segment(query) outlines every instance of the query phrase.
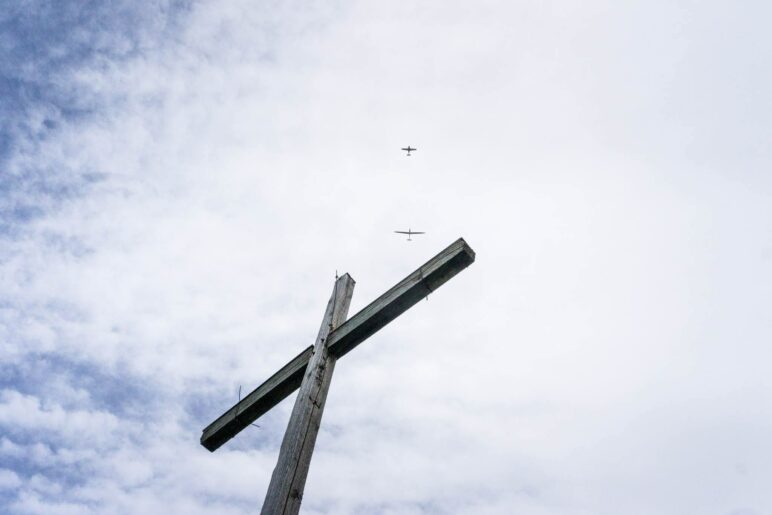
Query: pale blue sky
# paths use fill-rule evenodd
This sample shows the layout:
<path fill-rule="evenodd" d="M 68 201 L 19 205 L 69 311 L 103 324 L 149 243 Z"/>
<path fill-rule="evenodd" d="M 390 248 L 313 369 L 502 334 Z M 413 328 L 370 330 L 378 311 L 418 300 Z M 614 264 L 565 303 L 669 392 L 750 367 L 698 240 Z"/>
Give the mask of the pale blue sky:
<path fill-rule="evenodd" d="M 770 9 L 766 2 L 333 2 L 228 2 L 6 2 L 0 9 L 0 512 L 17 514 L 250 514 L 261 504 L 290 408 L 287 401 L 212 455 L 198 444 L 201 429 L 235 401 L 240 384 L 247 393 L 313 340 L 337 269 L 356 278 L 352 314 L 460 235 L 478 252 L 476 264 L 338 363 L 304 498 L 304 514 L 656 514 L 761 515 L 772 511 L 772 418 L 768 365 L 772 360 L 772 235 Z M 409 243 L 391 232 L 408 227 L 428 233 Z M 420 149 L 408 159 L 398 149 L 408 144 Z"/>

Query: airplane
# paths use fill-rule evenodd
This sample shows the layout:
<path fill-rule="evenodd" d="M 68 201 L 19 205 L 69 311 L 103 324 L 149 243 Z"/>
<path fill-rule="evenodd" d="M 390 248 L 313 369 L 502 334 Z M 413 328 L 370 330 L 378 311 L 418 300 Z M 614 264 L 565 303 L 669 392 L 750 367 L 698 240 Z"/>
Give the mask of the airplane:
<path fill-rule="evenodd" d="M 407 241 L 412 241 L 410 237 L 412 235 L 421 234 L 425 234 L 425 232 L 412 231 L 411 229 L 408 229 L 408 231 L 395 231 L 393 232 L 401 234 L 405 234 L 409 235 Z"/>
<path fill-rule="evenodd" d="M 407 152 L 407 156 L 410 156 L 412 151 L 416 151 L 417 149 L 409 146 L 405 148 L 400 149 Z"/>

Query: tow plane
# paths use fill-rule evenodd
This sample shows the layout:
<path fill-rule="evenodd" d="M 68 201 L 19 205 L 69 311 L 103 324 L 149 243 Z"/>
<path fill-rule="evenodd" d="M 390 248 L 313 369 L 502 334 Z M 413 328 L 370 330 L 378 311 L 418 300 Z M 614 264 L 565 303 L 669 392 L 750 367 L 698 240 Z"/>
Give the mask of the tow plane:
<path fill-rule="evenodd" d="M 418 150 L 409 146 L 404 148 L 403 148 L 400 150 L 406 151 L 408 158 L 411 154 L 411 152 Z"/>

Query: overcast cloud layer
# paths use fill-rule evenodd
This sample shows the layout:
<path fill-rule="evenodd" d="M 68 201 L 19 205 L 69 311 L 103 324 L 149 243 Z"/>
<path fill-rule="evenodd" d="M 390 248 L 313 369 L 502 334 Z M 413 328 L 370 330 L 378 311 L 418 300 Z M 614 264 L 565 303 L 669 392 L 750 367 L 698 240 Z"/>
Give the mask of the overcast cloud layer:
<path fill-rule="evenodd" d="M 475 264 L 340 361 L 336 370 L 302 506 L 310 514 L 762 515 L 772 513 L 772 410 L 769 368 L 772 361 L 772 100 L 772 4 L 763 1 L 571 2 L 356 2 L 142 1 L 98 2 L 18 0 L 0 7 L 0 512 L 18 514 L 244 514 L 260 509 L 294 396 L 212 455 L 197 443 L 203 427 L 313 341 L 337 270 L 356 278 L 352 314 L 461 235 L 478 252 Z M 408 243 L 391 231 L 409 227 L 429 233 Z M 398 150 L 409 143 L 420 150 L 408 158 Z"/>

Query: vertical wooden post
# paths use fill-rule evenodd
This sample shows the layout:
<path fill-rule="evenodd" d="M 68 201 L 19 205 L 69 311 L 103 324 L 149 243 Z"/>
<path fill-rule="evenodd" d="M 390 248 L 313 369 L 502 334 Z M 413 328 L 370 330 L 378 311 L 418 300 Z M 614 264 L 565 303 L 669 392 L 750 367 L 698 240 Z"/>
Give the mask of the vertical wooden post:
<path fill-rule="evenodd" d="M 349 275 L 345 274 L 337 280 L 316 340 L 314 353 L 309 362 L 281 445 L 278 461 L 272 475 L 265 501 L 261 511 L 261 515 L 289 515 L 298 513 L 314 447 L 336 359 L 327 352 L 327 337 L 331 331 L 346 320 L 355 282 Z"/>

